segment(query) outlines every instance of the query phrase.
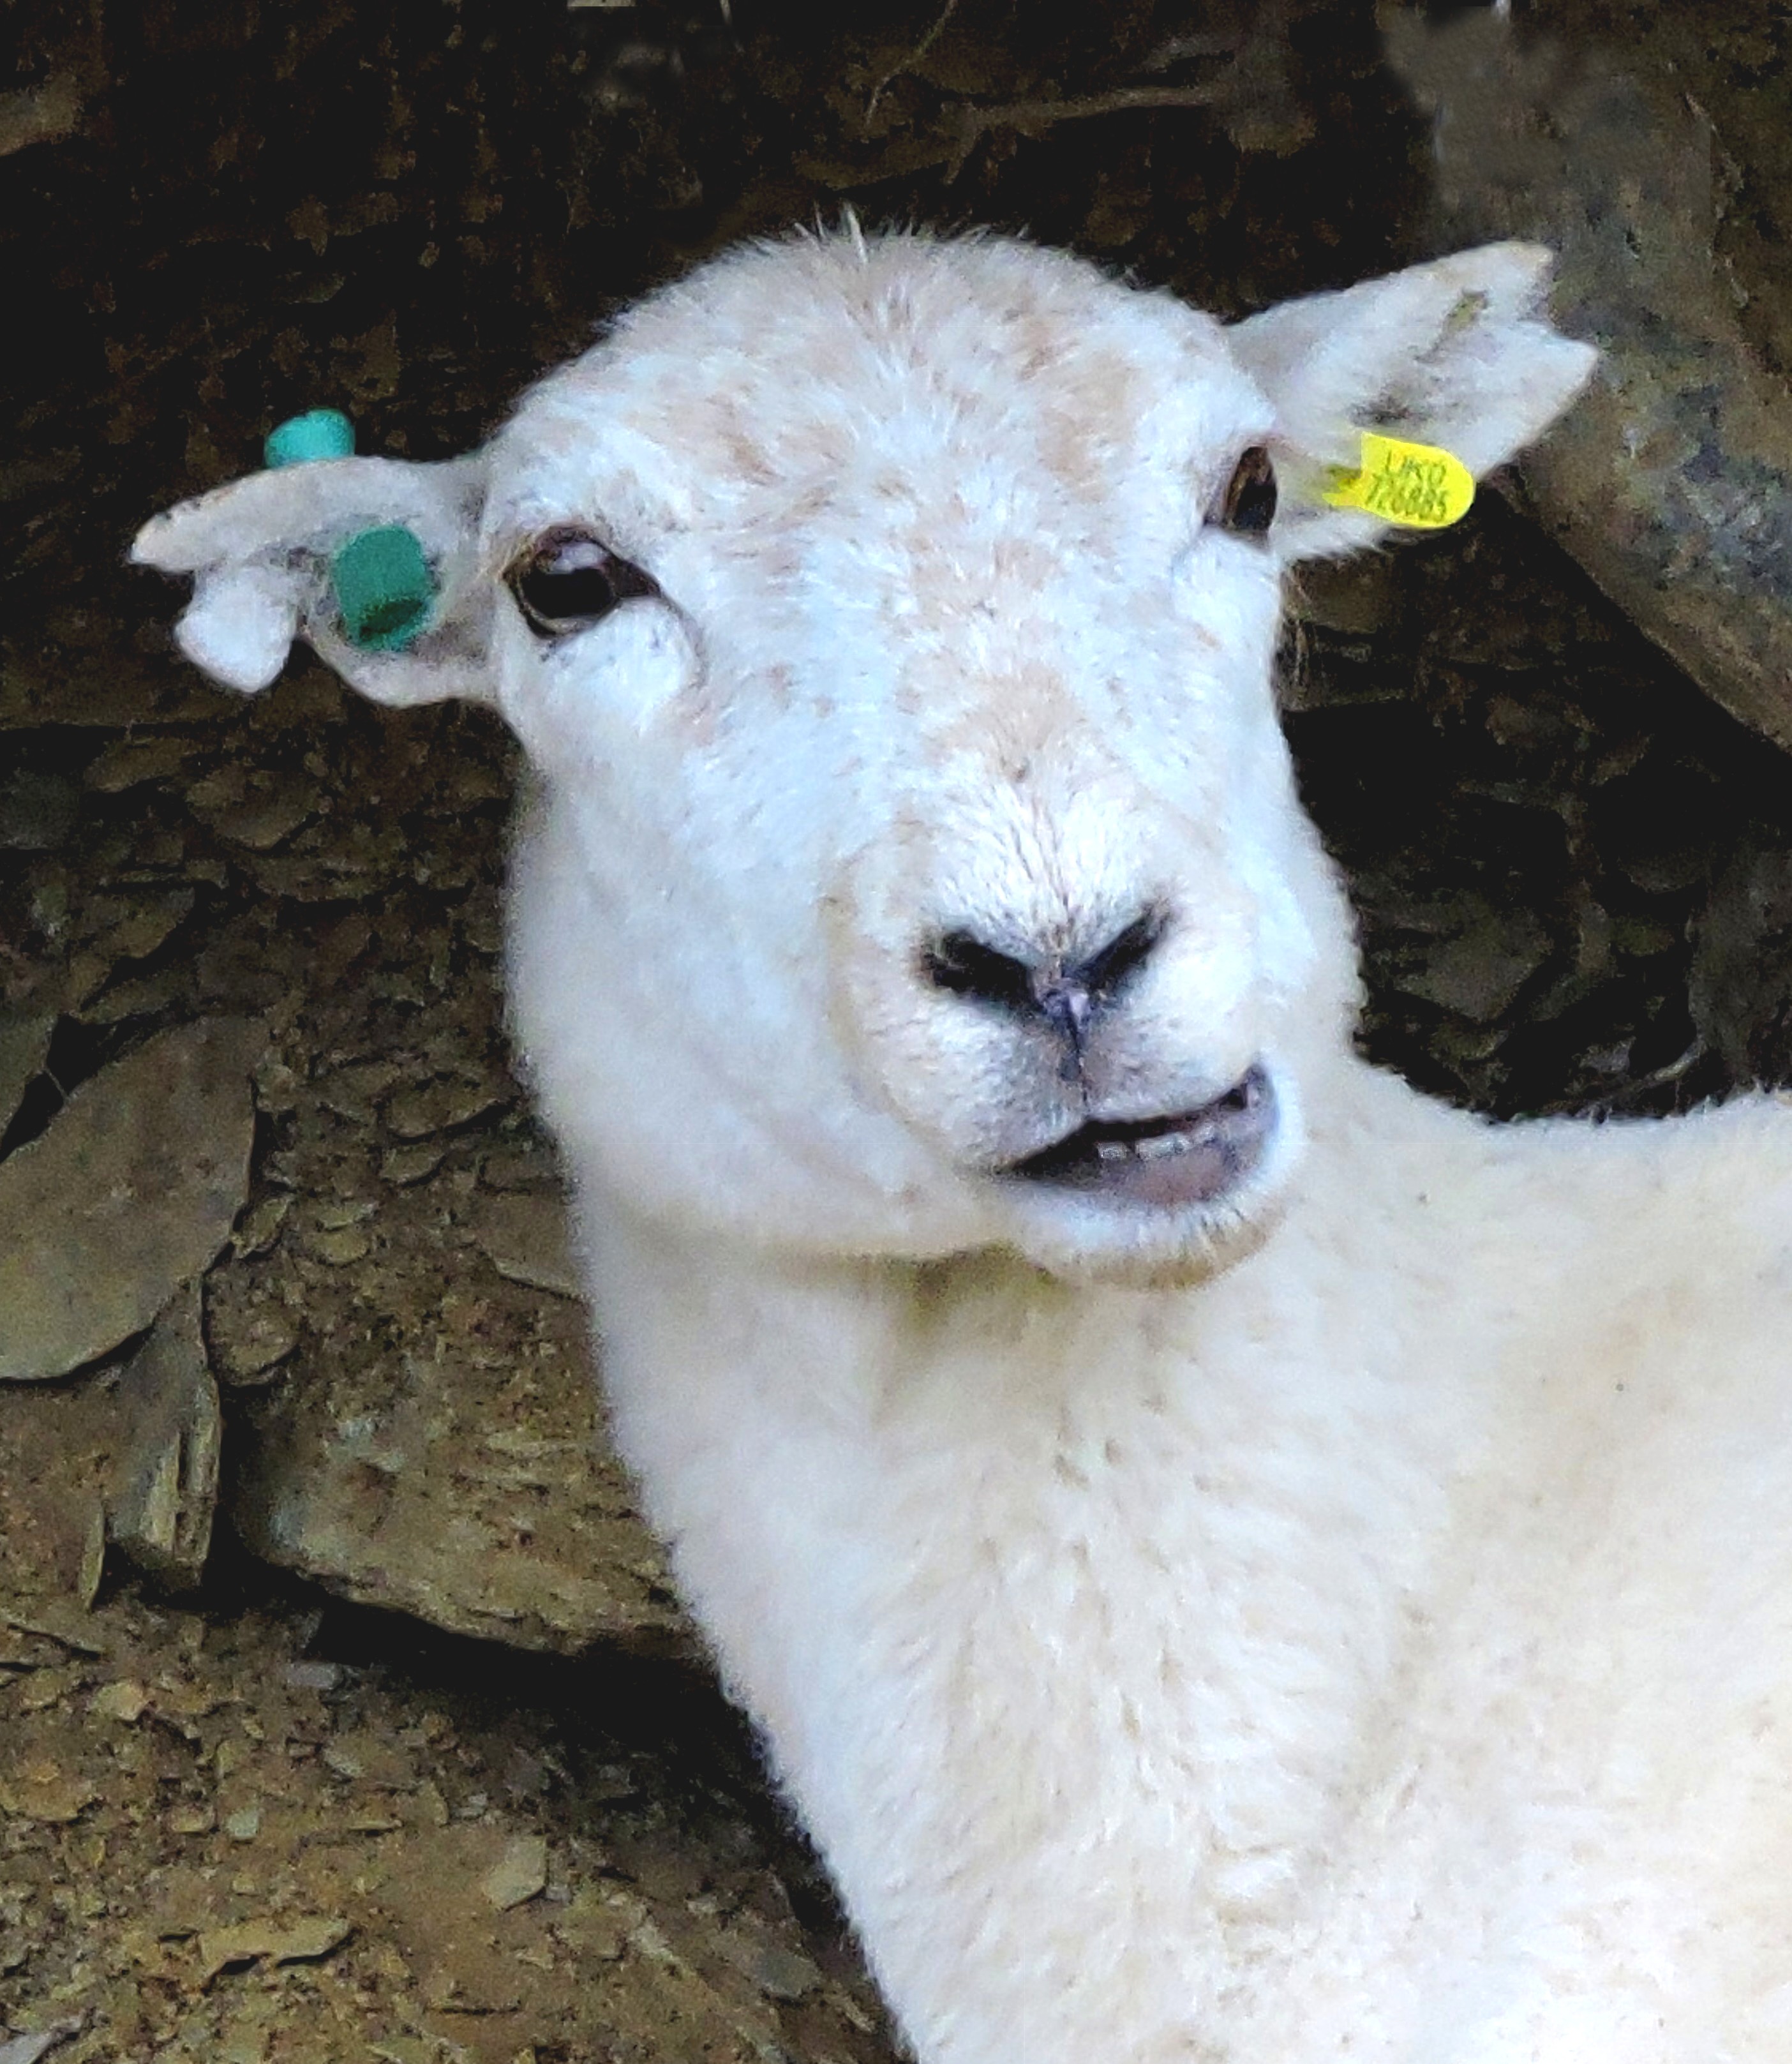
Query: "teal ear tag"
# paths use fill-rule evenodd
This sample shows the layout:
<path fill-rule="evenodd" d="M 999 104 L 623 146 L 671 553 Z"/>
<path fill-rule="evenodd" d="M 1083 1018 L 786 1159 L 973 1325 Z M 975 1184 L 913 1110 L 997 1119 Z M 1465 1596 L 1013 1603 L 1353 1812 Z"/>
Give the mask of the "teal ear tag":
<path fill-rule="evenodd" d="M 360 648 L 375 651 L 401 650 L 413 642 L 427 626 L 437 589 L 421 544 L 411 530 L 399 525 L 369 529 L 353 535 L 333 556 L 329 570 L 346 638 Z"/>
<path fill-rule="evenodd" d="M 328 575 L 345 639 L 360 649 L 377 651 L 403 650 L 427 628 L 438 590 L 421 542 L 407 527 L 394 525 L 372 528 L 351 536 L 331 558 Z M 320 409 L 288 419 L 268 435 L 264 455 L 270 469 L 353 456 L 356 434 L 348 417 L 336 409 Z"/>
<path fill-rule="evenodd" d="M 308 462 L 347 458 L 354 454 L 355 435 L 351 421 L 336 409 L 320 409 L 286 420 L 268 434 L 264 442 L 264 462 L 271 470 Z"/>

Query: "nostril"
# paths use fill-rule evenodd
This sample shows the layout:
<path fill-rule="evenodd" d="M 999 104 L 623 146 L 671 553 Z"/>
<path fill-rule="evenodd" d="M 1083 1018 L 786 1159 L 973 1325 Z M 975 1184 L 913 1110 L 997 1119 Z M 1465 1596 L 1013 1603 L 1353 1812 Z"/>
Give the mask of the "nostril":
<path fill-rule="evenodd" d="M 1111 939 L 1108 945 L 1066 973 L 1097 1000 L 1112 994 L 1147 958 L 1162 936 L 1166 924 L 1161 912 L 1154 909 L 1145 912 Z"/>
<path fill-rule="evenodd" d="M 1162 913 L 1154 909 L 1144 912 L 1094 953 L 1072 961 L 1043 953 L 1037 958 L 1023 958 L 1001 950 L 961 928 L 941 934 L 924 951 L 921 965 L 928 978 L 939 988 L 1018 1014 L 1040 1014 L 1079 1041 L 1091 1007 L 1109 999 L 1150 955 L 1166 928 Z"/>
<path fill-rule="evenodd" d="M 1025 963 L 985 944 L 965 930 L 956 930 L 943 934 L 924 953 L 923 963 L 926 975 L 936 986 L 952 994 L 973 998 L 1012 1010 L 1030 1011 L 1037 1006 L 1033 971 Z"/>

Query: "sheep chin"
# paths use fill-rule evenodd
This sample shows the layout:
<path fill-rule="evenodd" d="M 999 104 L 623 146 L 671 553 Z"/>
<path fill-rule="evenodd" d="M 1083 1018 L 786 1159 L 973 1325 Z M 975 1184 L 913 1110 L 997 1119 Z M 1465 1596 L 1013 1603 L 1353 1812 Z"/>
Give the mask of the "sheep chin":
<path fill-rule="evenodd" d="M 1257 1252 L 1274 1232 L 1287 1210 L 1287 1192 L 1279 1190 L 1215 1208 L 1146 1214 L 1109 1211 L 1097 1223 L 1090 1213 L 1065 1214 L 1059 1224 L 1047 1223 L 1044 1214 L 1030 1215 L 1030 1223 L 1013 1228 L 1009 1243 L 1029 1264 L 1067 1284 L 1142 1290 L 1194 1289 L 1230 1271 Z"/>

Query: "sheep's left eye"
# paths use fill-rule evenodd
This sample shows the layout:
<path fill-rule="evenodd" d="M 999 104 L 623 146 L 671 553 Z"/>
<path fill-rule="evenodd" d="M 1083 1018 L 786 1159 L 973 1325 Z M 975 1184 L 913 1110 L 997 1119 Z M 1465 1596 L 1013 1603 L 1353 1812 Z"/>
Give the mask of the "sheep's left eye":
<path fill-rule="evenodd" d="M 1254 445 L 1244 450 L 1213 514 L 1213 520 L 1233 534 L 1259 537 L 1268 530 L 1276 512 L 1278 489 L 1274 466 L 1266 448 Z"/>
<path fill-rule="evenodd" d="M 505 579 L 527 623 L 538 637 L 552 639 L 569 635 L 596 623 L 627 599 L 660 592 L 650 576 L 613 552 L 590 533 L 567 527 L 551 531 L 536 541 L 510 567 Z"/>

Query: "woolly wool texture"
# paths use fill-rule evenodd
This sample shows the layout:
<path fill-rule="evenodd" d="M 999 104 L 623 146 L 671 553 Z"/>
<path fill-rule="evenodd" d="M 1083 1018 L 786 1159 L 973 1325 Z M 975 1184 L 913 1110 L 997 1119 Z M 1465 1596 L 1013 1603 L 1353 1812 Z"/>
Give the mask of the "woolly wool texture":
<path fill-rule="evenodd" d="M 265 687 L 297 633 L 371 696 L 493 701 L 523 740 L 538 777 L 514 864 L 509 968 L 519 1043 L 570 1167 L 617 1433 L 723 1670 L 836 1875 L 882 1984 L 924 2064 L 1762 2064 L 1792 2054 L 1792 1114 L 1765 1097 L 1669 1123 L 1492 1127 L 1432 1103 L 1355 1056 L 1355 953 L 1345 900 L 1296 800 L 1271 688 L 1283 570 L 1375 541 L 1377 523 L 1315 490 L 1367 424 L 1452 448 L 1478 475 L 1540 433 L 1588 378 L 1592 357 L 1540 314 L 1545 254 L 1496 245 L 1230 327 L 1065 256 L 1004 240 L 847 235 L 739 251 L 635 308 L 472 457 L 441 467 L 353 458 L 248 478 L 155 519 L 136 556 L 198 578 L 184 644 L 220 680 Z M 391 521 L 417 532 L 441 582 L 436 626 L 405 653 L 356 651 L 332 626 L 321 570 L 341 535 Z M 1223 1181 L 1134 1180 L 1124 1153 L 1062 1181 L 1014 1171 L 1058 1143 L 1223 1109 L 1249 1079 L 1272 1098 L 1258 1145 Z M 1022 970 L 1083 962 L 1145 912 L 1150 948 L 1078 1032 L 930 976 L 928 951 L 956 936 Z M 504 584 L 519 553 L 570 526 L 645 570 L 658 589 L 560 635 L 531 630 Z M 1283 502 L 1265 535 L 1238 534 L 1214 515 L 1242 451 L 1271 454 Z"/>

